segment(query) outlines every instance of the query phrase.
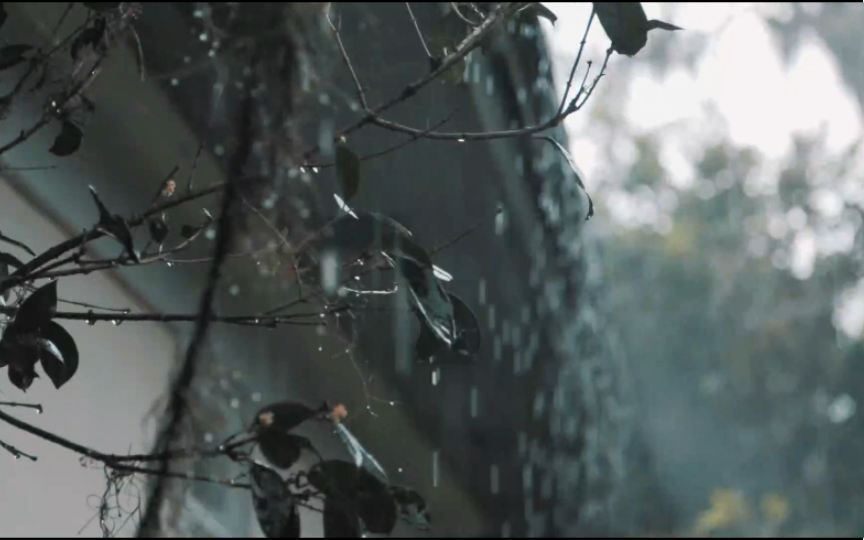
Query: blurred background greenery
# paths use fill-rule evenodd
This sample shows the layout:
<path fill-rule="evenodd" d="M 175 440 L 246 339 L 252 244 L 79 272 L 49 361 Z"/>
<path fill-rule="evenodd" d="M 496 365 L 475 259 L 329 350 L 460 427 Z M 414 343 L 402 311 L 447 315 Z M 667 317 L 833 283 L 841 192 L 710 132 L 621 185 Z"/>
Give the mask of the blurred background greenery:
<path fill-rule="evenodd" d="M 864 527 L 864 421 L 855 406 L 864 399 L 864 266 L 864 154 L 861 110 L 864 106 L 864 52 L 859 29 L 864 27 L 864 8 L 854 4 L 645 4 L 647 14 L 685 27 L 685 32 L 651 34 L 647 48 L 634 58 L 613 57 L 608 76 L 582 116 L 575 115 L 568 126 L 574 157 L 584 168 L 600 214 L 587 229 L 598 237 L 606 292 L 601 303 L 627 361 L 636 394 L 636 436 L 630 452 L 634 459 L 623 490 L 618 518 L 628 532 L 640 535 L 774 535 L 859 536 Z M 591 8 L 589 4 L 548 4 L 560 18 L 555 27 L 545 24 L 559 93 Z M 600 59 L 607 42 L 598 27 L 591 30 L 589 58 Z"/>

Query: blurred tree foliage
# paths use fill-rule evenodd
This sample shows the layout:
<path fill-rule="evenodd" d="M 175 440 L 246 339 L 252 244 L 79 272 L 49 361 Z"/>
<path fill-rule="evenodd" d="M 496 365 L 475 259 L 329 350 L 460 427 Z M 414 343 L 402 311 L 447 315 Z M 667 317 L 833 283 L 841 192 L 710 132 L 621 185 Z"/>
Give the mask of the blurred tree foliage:
<path fill-rule="evenodd" d="M 864 277 L 863 209 L 841 196 L 852 182 L 864 187 L 860 169 L 860 143 L 838 156 L 828 153 L 822 136 L 795 137 L 790 154 L 776 174 L 757 149 L 738 147 L 729 140 L 715 140 L 702 148 L 691 187 L 672 186 L 659 156 L 663 132 L 633 135 L 622 116 L 599 102 L 592 127 L 618 142 L 629 137 L 635 152 L 608 193 L 630 201 L 637 211 L 650 205 L 660 215 L 653 225 L 612 223 L 602 244 L 605 281 L 611 284 L 605 302 L 634 372 L 641 402 L 640 439 L 631 456 L 630 487 L 623 503 L 632 533 L 690 535 L 858 535 L 864 528 L 864 421 L 855 408 L 864 401 L 864 343 L 843 333 L 837 325 L 837 301 Z M 791 18 L 766 20 L 787 60 L 808 28 L 820 35 L 840 63 L 846 83 L 852 87 L 864 110 L 864 55 L 858 30 L 864 23 L 864 9 L 832 3 L 815 9 L 792 3 Z M 692 67 L 693 59 L 662 54 L 661 41 L 633 64 Z M 798 260 L 809 245 L 815 253 L 812 268 Z"/>

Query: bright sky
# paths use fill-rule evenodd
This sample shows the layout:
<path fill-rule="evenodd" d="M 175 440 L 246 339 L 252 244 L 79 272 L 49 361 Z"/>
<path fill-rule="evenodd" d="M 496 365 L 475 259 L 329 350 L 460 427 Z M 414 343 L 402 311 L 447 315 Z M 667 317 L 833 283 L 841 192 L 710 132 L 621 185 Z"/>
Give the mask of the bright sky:
<path fill-rule="evenodd" d="M 626 117 L 636 132 L 649 132 L 666 125 L 659 155 L 675 186 L 692 184 L 694 159 L 689 150 L 696 150 L 720 131 L 737 145 L 748 145 L 760 149 L 769 164 L 761 171 L 760 180 L 768 190 L 784 160 L 789 156 L 794 135 L 815 134 L 824 129 L 828 158 L 835 157 L 864 135 L 864 116 L 851 90 L 844 84 L 836 60 L 817 35 L 808 35 L 787 69 L 767 25 L 759 17 L 767 12 L 780 17 L 789 7 L 784 4 L 750 3 L 683 3 L 676 5 L 673 15 L 668 4 L 644 2 L 647 18 L 666 20 L 706 39 L 707 47 L 693 71 L 682 68 L 669 70 L 662 78 L 642 67 L 634 72 L 625 106 Z M 590 2 L 547 4 L 559 16 L 555 26 L 543 21 L 552 51 L 552 68 L 560 96 L 592 8 Z M 597 100 L 590 100 L 583 111 L 569 117 L 566 122 L 572 154 L 587 177 L 586 184 L 589 190 L 610 176 L 601 161 L 598 137 L 591 137 L 590 113 Z M 804 279 L 810 275 L 817 251 L 848 248 L 854 231 L 818 240 L 813 232 L 805 229 L 797 233 L 791 259 L 792 272 Z M 838 307 L 838 324 L 847 334 L 860 336 L 864 328 L 864 279 L 856 292 L 841 295 Z M 864 205 L 864 188 L 857 181 L 842 192 L 820 193 L 820 205 L 829 214 L 845 199 Z M 593 22 L 582 60 L 593 59 L 599 66 L 609 42 L 597 20 Z M 613 218 L 632 213 L 632 207 L 611 197 L 606 201 Z M 617 64 L 634 60 L 615 54 L 606 71 L 613 73 Z M 852 177 L 864 178 L 864 163 L 859 163 Z M 788 225 L 794 226 L 797 216 L 787 216 Z"/>

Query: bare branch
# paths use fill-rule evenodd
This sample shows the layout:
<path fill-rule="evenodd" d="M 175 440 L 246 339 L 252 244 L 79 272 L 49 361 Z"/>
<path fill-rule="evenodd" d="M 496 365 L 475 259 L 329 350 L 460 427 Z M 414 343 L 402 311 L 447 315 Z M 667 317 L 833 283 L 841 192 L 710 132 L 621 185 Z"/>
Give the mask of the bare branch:
<path fill-rule="evenodd" d="M 406 86 L 400 94 L 373 108 L 359 120 L 337 132 L 333 142 L 338 142 L 339 138 L 354 132 L 368 124 L 378 115 L 403 102 L 416 94 L 419 90 L 435 80 L 480 45 L 483 40 L 494 27 L 523 7 L 525 3 L 514 2 L 498 4 L 489 16 L 468 35 L 456 48 L 453 53 L 445 57 L 437 68 L 422 78 Z M 303 153 L 303 159 L 307 160 L 317 153 L 320 148 L 316 145 Z"/>

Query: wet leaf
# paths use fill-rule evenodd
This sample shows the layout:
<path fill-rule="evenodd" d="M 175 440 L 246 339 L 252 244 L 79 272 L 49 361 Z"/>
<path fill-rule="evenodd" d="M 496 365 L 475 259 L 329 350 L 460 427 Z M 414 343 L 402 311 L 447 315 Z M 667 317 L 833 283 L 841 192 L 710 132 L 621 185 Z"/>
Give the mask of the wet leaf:
<path fill-rule="evenodd" d="M 324 405 L 317 410 L 313 410 L 304 404 L 299 402 L 289 401 L 284 401 L 269 405 L 258 412 L 253 421 L 252 427 L 260 429 L 262 428 L 273 429 L 286 433 L 294 429 L 303 423 L 324 412 L 330 409 Z"/>
<path fill-rule="evenodd" d="M 340 423 L 335 425 L 337 434 L 346 445 L 357 467 L 369 472 L 376 477 L 378 481 L 385 483 L 389 481 L 386 473 L 383 468 L 374 457 L 365 449 L 348 429 Z"/>
<path fill-rule="evenodd" d="M 55 139 L 49 151 L 51 153 L 59 157 L 65 157 L 74 153 L 80 148 L 83 137 L 83 131 L 75 124 L 68 120 L 63 120 L 60 133 Z"/>
<path fill-rule="evenodd" d="M 416 527 L 424 530 L 428 530 L 431 524 L 431 520 L 425 500 L 415 491 L 411 489 L 394 486 L 390 486 L 389 491 L 399 510 L 399 515 L 409 523 Z"/>
<path fill-rule="evenodd" d="M 284 480 L 274 471 L 256 463 L 252 463 L 250 473 L 252 481 L 252 492 L 253 506 L 260 526 L 266 538 L 300 538 L 301 526 L 299 514 L 296 504 Z"/>
<path fill-rule="evenodd" d="M 456 329 L 455 338 L 450 346 L 441 340 L 431 331 L 423 318 L 421 318 L 421 329 L 415 347 L 415 354 L 418 360 L 429 361 L 432 357 L 436 357 L 436 361 L 440 362 L 440 355 L 445 354 L 450 351 L 456 352 L 463 356 L 469 356 L 473 358 L 479 351 L 481 342 L 481 333 L 476 315 L 471 310 L 462 300 L 452 293 L 447 293 L 453 308 L 453 316 Z"/>
<path fill-rule="evenodd" d="M 397 520 L 397 506 L 392 496 L 385 486 L 380 485 L 380 487 L 360 493 L 358 504 L 358 513 L 366 532 L 377 534 L 390 534 L 394 528 Z"/>
<path fill-rule="evenodd" d="M 47 329 L 56 310 L 57 304 L 57 282 L 53 281 L 36 290 L 28 297 L 24 301 L 19 308 L 14 320 L 14 327 L 21 334 L 35 333 L 40 334 Z"/>
<path fill-rule="evenodd" d="M 299 459 L 304 448 L 312 448 L 310 441 L 307 438 L 283 432 L 270 428 L 262 431 L 258 437 L 258 441 L 259 447 L 267 461 L 278 468 L 287 469 L 293 466 Z"/>
<path fill-rule="evenodd" d="M 13 328 L 12 332 L 7 326 L 0 348 L 4 363 L 8 365 L 8 377 L 11 383 L 19 389 L 26 392 L 38 376 L 34 367 L 39 360 L 39 352 L 36 347 L 20 343 L 17 338 L 17 333 Z"/>
<path fill-rule="evenodd" d="M 152 218 L 148 220 L 148 228 L 152 241 L 160 246 L 164 242 L 167 237 L 169 230 L 164 218 Z"/>
<path fill-rule="evenodd" d="M 657 28 L 668 30 L 681 30 L 681 28 L 661 21 L 653 20 L 649 21 L 640 2 L 593 2 L 595 13 L 611 42 L 612 49 L 620 54 L 632 56 L 639 52 L 647 43 L 647 34 L 649 30 Z"/>
<path fill-rule="evenodd" d="M 69 380 L 66 376 L 66 367 L 62 359 L 58 357 L 59 351 L 48 342 L 40 339 L 38 350 L 39 358 L 44 372 L 52 382 L 57 390 Z"/>
<path fill-rule="evenodd" d="M 358 517 L 366 532 L 377 534 L 389 534 L 395 526 L 397 515 L 396 503 L 386 485 L 366 470 L 357 467 L 354 463 L 338 460 L 328 460 L 315 465 L 309 472 L 307 478 L 310 484 L 327 498 L 325 508 L 330 509 L 330 526 L 328 535 L 345 534 L 359 535 Z M 325 515 L 325 522 L 329 519 Z"/>
<path fill-rule="evenodd" d="M 345 202 L 349 201 L 358 193 L 360 182 L 360 167 L 361 163 L 359 157 L 348 147 L 346 143 L 340 141 L 336 146 L 335 151 L 335 160 L 336 168 L 342 192 L 342 196 Z"/>
<path fill-rule="evenodd" d="M 140 258 L 134 247 L 134 242 L 131 231 L 126 221 L 120 216 L 111 214 L 99 197 L 94 187 L 90 186 L 90 192 L 99 212 L 99 221 L 96 228 L 107 235 L 112 237 L 122 245 L 130 259 L 135 262 L 140 262 Z"/>
<path fill-rule="evenodd" d="M 82 2 L 83 5 L 89 9 L 98 12 L 104 12 L 119 8 L 120 2 Z"/>
<path fill-rule="evenodd" d="M 33 49 L 33 46 L 24 44 L 18 44 L 14 45 L 8 45 L 0 48 L 0 70 L 6 70 L 26 61 L 24 54 Z"/>
<path fill-rule="evenodd" d="M 8 237 L 0 233 L 0 241 L 17 247 L 25 251 L 30 255 L 35 257 L 35 253 L 28 246 L 21 242 L 14 239 Z"/>
<path fill-rule="evenodd" d="M 41 358 L 43 369 L 57 389 L 67 383 L 76 373 L 79 365 L 79 355 L 75 341 L 69 333 L 60 325 L 51 320 L 40 336 L 47 342 L 53 345 L 56 351 L 52 351 L 43 345 Z M 59 353 L 61 358 L 57 358 L 55 353 Z M 46 358 L 51 365 L 46 364 Z"/>
<path fill-rule="evenodd" d="M 339 507 L 337 503 L 328 499 L 324 502 L 323 519 L 324 538 L 361 538 L 359 518 L 352 510 L 345 510 Z"/>

